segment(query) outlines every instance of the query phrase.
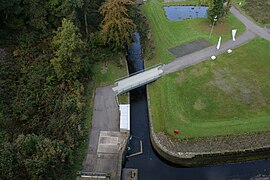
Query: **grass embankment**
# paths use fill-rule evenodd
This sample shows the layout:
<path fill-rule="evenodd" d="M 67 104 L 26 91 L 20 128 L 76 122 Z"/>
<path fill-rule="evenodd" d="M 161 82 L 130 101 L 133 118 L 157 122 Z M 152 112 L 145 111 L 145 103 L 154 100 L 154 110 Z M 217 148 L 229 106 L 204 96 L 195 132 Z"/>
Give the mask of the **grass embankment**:
<path fill-rule="evenodd" d="M 207 18 L 188 19 L 180 21 L 172 21 L 168 20 L 163 9 L 163 6 L 171 5 L 171 3 L 162 3 L 157 0 L 148 0 L 145 4 L 141 6 L 142 10 L 144 14 L 147 18 L 150 24 L 151 29 L 154 36 L 154 40 L 156 49 L 155 57 L 151 60 L 146 62 L 146 66 L 151 66 L 155 64 L 162 63 L 166 63 L 176 58 L 168 52 L 168 49 L 182 44 L 202 38 L 209 41 L 213 44 L 217 42 L 220 35 L 222 35 L 224 41 L 231 38 L 231 30 L 235 28 L 238 29 L 238 35 L 244 31 L 245 27 L 240 21 L 230 14 L 229 15 L 225 23 L 221 24 L 218 23 L 215 27 L 211 39 L 209 39 L 209 36 L 211 28 L 210 23 Z M 197 5 L 194 3 L 197 1 L 185 1 L 177 3 L 180 5 L 185 4 Z"/>
<path fill-rule="evenodd" d="M 180 130 L 179 138 L 186 138 L 212 136 L 222 135 L 237 134 L 270 130 L 270 59 L 269 42 L 262 39 L 256 39 L 241 47 L 234 50 L 232 54 L 225 54 L 218 56 L 217 60 L 209 60 L 181 71 L 167 75 L 149 86 L 151 102 L 151 106 L 154 128 L 156 132 L 163 131 L 172 134 L 174 129 Z"/>
<path fill-rule="evenodd" d="M 235 5 L 243 14 L 254 22 L 261 26 L 265 26 L 270 27 L 270 0 L 248 0 L 250 1 L 244 0 L 234 0 L 232 1 Z"/>

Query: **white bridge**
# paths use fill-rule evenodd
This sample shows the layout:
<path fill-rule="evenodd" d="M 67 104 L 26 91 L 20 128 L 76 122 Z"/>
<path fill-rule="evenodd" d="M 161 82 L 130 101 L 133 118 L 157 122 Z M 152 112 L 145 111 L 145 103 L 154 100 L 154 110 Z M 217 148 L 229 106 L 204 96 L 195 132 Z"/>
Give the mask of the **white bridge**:
<path fill-rule="evenodd" d="M 149 83 L 154 81 L 163 75 L 163 70 L 160 68 L 163 66 L 157 66 L 157 67 L 150 69 L 144 71 L 136 74 L 132 75 L 129 77 L 122 79 L 121 79 L 115 83 L 115 85 L 112 89 L 116 95 L 122 94 L 129 91 L 141 86 Z"/>

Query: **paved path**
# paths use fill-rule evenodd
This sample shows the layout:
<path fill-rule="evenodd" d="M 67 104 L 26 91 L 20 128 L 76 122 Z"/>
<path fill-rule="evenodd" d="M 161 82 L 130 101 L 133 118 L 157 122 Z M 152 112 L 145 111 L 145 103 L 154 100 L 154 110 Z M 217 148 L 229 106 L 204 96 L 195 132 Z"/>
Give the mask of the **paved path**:
<path fill-rule="evenodd" d="M 270 35 L 265 28 L 262 28 L 258 26 L 244 16 L 234 7 L 232 7 L 230 11 L 241 21 L 245 24 L 246 28 L 246 31 L 242 34 L 241 35 L 236 37 L 236 41 L 234 41 L 230 40 L 223 43 L 222 44 L 220 49 L 218 50 L 216 49 L 216 45 L 209 47 L 193 53 L 178 58 L 173 61 L 170 62 L 162 67 L 163 71 L 164 71 L 164 75 L 170 73 L 183 69 L 190 66 L 201 62 L 208 59 L 213 55 L 215 55 L 216 56 L 225 52 L 229 49 L 233 49 L 246 43 L 255 38 L 257 35 L 269 41 L 270 41 Z"/>
<path fill-rule="evenodd" d="M 95 90 L 94 106 L 92 120 L 92 125 L 91 130 L 89 136 L 89 142 L 87 156 L 85 161 L 83 165 L 83 172 L 91 172 L 110 173 L 113 179 L 119 179 L 115 177 L 120 176 L 119 169 L 119 155 L 116 153 L 108 154 L 110 153 L 100 155 L 98 152 L 99 142 L 101 131 L 112 131 L 112 133 L 120 131 L 119 123 L 119 110 L 115 100 L 115 95 L 112 90 L 112 86 L 108 86 L 104 87 L 100 87 Z"/>

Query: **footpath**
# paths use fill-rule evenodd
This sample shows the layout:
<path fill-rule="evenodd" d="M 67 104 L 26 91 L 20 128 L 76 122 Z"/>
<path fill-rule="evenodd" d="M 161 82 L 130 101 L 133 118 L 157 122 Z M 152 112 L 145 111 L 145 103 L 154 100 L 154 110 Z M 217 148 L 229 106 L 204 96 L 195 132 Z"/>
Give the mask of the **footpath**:
<path fill-rule="evenodd" d="M 236 41 L 230 40 L 223 43 L 222 44 L 220 49 L 218 50 L 216 49 L 216 45 L 209 47 L 193 53 L 180 57 L 166 64 L 162 67 L 163 72 L 164 70 L 164 75 L 180 70 L 185 68 L 199 63 L 205 60 L 210 59 L 210 57 L 214 55 L 215 56 L 222 54 L 228 50 L 229 49 L 233 49 L 247 43 L 258 36 L 267 40 L 270 41 L 270 35 L 266 28 L 263 28 L 258 26 L 239 12 L 233 5 L 230 10 L 232 14 L 240 20 L 246 27 L 246 31 L 242 34 L 241 35 L 236 37 Z"/>

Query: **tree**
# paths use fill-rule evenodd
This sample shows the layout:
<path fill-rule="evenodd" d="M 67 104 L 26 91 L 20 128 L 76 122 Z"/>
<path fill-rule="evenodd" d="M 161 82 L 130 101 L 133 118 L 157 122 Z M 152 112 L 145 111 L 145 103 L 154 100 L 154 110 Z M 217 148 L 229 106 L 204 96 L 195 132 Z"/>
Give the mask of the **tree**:
<path fill-rule="evenodd" d="M 81 39 L 81 33 L 80 35 L 79 30 L 70 20 L 64 19 L 63 19 L 61 28 L 59 27 L 55 36 L 52 41 L 52 46 L 56 49 L 54 53 L 54 57 L 51 61 L 58 79 L 59 80 L 64 82 L 65 81 L 67 82 L 74 81 L 77 77 L 80 70 L 81 58 L 82 51 L 84 47 L 84 43 Z"/>
<path fill-rule="evenodd" d="M 41 31 L 43 33 L 50 33 L 50 30 L 53 28 L 59 27 L 63 18 L 72 19 L 77 25 L 81 25 L 80 20 L 79 13 L 83 11 L 83 7 L 86 0 L 74 0 L 70 1 L 66 0 L 46 0 L 48 1 L 40 0 L 2 0 L 0 8 L 0 24 L 6 25 L 9 27 L 16 29 L 22 29 L 27 28 L 33 30 Z"/>
<path fill-rule="evenodd" d="M 71 150 L 65 147 L 65 145 L 63 141 L 49 139 L 42 136 L 38 136 L 34 134 L 29 134 L 25 135 L 19 135 L 14 144 L 14 148 L 16 149 L 16 158 L 17 162 L 21 168 L 27 172 L 23 173 L 29 175 L 29 179 L 49 179 L 56 176 L 55 174 L 59 173 L 62 169 L 65 163 L 70 163 L 71 154 Z"/>
<path fill-rule="evenodd" d="M 214 19 L 220 20 L 219 19 L 223 18 L 226 13 L 225 14 L 225 9 L 224 4 L 226 0 L 208 0 L 208 7 L 209 5 L 208 12 L 208 18 L 209 18 L 211 22 L 212 22 L 216 21 Z"/>
<path fill-rule="evenodd" d="M 101 33 L 104 44 L 110 44 L 115 51 L 117 49 L 120 50 L 131 44 L 131 43 L 135 29 L 135 25 L 133 21 L 130 17 L 128 13 L 128 8 L 135 3 L 131 0 L 109 0 L 109 1 L 105 3 L 101 6 L 99 10 L 100 12 L 104 17 L 104 18 L 102 22 L 103 27 Z"/>

